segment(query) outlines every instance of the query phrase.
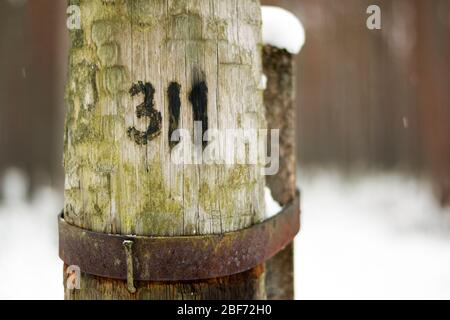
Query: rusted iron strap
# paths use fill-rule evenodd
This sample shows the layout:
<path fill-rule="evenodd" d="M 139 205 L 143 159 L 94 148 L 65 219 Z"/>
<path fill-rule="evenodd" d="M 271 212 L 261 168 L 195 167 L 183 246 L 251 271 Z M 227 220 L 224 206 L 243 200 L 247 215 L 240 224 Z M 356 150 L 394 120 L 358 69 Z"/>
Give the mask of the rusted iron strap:
<path fill-rule="evenodd" d="M 249 270 L 269 259 L 290 243 L 298 232 L 300 227 L 299 201 L 298 197 L 274 217 L 254 226 L 234 232 L 217 235 L 165 237 L 150 237 L 115 235 L 94 232 L 79 228 L 67 223 L 61 215 L 59 219 L 59 254 L 62 260 L 68 265 L 78 265 L 83 272 L 90 274 L 108 278 L 121 279 L 128 279 L 154 281 L 173 281 L 206 279 L 227 276 Z M 129 250 L 124 250 L 124 243 L 132 244 L 128 246 Z"/>

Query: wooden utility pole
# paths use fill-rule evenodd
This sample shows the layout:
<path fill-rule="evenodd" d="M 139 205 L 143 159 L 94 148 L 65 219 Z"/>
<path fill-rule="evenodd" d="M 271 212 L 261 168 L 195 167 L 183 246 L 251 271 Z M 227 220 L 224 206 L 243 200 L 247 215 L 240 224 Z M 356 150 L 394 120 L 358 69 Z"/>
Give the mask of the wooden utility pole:
<path fill-rule="evenodd" d="M 294 199 L 296 191 L 296 173 L 295 140 L 296 109 L 294 105 L 294 88 L 293 55 L 286 50 L 277 48 L 267 44 L 263 50 L 263 63 L 264 73 L 267 78 L 267 87 L 264 93 L 264 101 L 269 129 L 280 129 L 280 168 L 277 174 L 267 176 L 267 185 L 271 191 L 273 198 L 283 206 L 287 205 Z M 294 285 L 293 244 L 291 244 L 266 263 L 266 282 L 268 299 L 285 300 L 294 299 Z"/>
<path fill-rule="evenodd" d="M 262 221 L 264 217 L 264 180 L 259 165 L 189 164 L 175 164 L 171 159 L 171 152 L 179 146 L 168 138 L 175 129 L 187 129 L 193 138 L 194 121 L 202 121 L 203 129 L 259 129 L 265 127 L 262 90 L 258 88 L 262 75 L 260 3 L 256 0 L 109 0 L 73 0 L 69 2 L 81 8 L 81 29 L 71 31 L 72 45 L 69 62 L 69 76 L 66 93 L 68 109 L 66 119 L 64 162 L 66 175 L 64 217 L 70 224 L 96 232 L 150 236 L 168 236 L 216 234 L 242 229 Z M 83 273 L 80 290 L 65 289 L 65 299 L 260 299 L 266 297 L 264 285 L 264 267 L 260 266 L 245 273 L 223 278 L 192 282 L 136 282 L 137 293 L 130 292 L 125 281 L 97 277 Z"/>

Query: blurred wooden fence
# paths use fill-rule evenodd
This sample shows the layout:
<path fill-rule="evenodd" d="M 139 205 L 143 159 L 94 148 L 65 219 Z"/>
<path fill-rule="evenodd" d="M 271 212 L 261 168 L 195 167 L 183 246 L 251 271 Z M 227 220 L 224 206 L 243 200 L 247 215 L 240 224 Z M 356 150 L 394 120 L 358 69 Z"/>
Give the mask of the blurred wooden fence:
<path fill-rule="evenodd" d="M 46 0 L 32 1 L 0 1 L 0 161 L 0 178 L 6 168 L 14 166 L 25 171 L 29 177 L 33 186 L 39 183 L 49 183 L 61 186 L 62 170 L 62 138 L 64 106 L 63 97 L 66 57 L 62 57 L 65 46 L 65 1 Z"/>
<path fill-rule="evenodd" d="M 450 0 L 323 0 L 319 1 L 303 0 L 262 0 L 266 4 L 277 5 L 294 11 L 301 19 L 306 29 L 306 44 L 298 59 L 297 81 L 298 93 L 298 123 L 299 158 L 302 165 L 332 165 L 350 171 L 360 167 L 364 168 L 399 169 L 415 172 L 429 172 L 435 180 L 441 199 L 449 201 L 450 187 L 450 87 L 449 83 L 450 71 Z M 382 29 L 370 31 L 366 27 L 366 8 L 372 4 L 378 4 L 382 12 Z"/>
<path fill-rule="evenodd" d="M 261 0 L 265 4 L 275 4 L 294 11 L 304 23 L 307 34 L 306 46 L 298 58 L 298 158 L 303 166 L 333 166 L 350 171 L 359 168 L 405 169 L 414 172 L 431 172 L 442 200 L 448 199 L 450 187 L 450 146 L 449 76 L 450 0 L 281 0 Z M 55 182 L 61 183 L 61 170 L 64 72 L 66 64 L 64 1 L 41 0 L 28 2 L 24 7 L 12 6 L 9 1 L 0 1 L 0 175 L 4 168 L 14 165 L 26 169 L 31 177 L 39 176 L 39 172 L 49 174 Z M 366 28 L 367 6 L 377 3 L 382 8 L 382 29 L 371 31 Z"/>

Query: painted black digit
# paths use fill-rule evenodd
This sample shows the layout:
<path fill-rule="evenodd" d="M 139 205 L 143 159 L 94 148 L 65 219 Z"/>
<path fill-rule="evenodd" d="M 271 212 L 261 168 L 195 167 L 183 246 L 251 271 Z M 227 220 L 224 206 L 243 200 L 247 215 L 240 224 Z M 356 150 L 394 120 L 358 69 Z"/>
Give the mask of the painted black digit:
<path fill-rule="evenodd" d="M 177 141 L 171 141 L 171 138 L 174 131 L 178 129 L 179 125 L 181 105 L 180 96 L 180 92 L 181 88 L 180 84 L 175 82 L 171 82 L 169 86 L 167 91 L 169 103 L 169 116 L 170 114 L 169 123 L 169 130 L 168 135 L 169 141 L 169 145 L 171 149 L 179 142 Z"/>
<path fill-rule="evenodd" d="M 205 81 L 197 78 L 198 79 L 194 79 L 193 87 L 191 92 L 189 96 L 189 99 L 193 107 L 193 121 L 201 121 L 202 125 L 202 138 L 204 134 L 208 129 L 208 117 L 207 113 L 208 101 L 207 95 L 208 93 L 208 89 L 207 85 Z M 207 141 L 202 141 L 203 148 L 207 146 Z"/>
<path fill-rule="evenodd" d="M 146 117 L 149 118 L 149 125 L 146 131 L 140 131 L 134 127 L 130 127 L 127 132 L 129 137 L 135 141 L 139 145 L 146 145 L 150 141 L 155 138 L 161 133 L 162 119 L 161 113 L 154 108 L 154 98 L 155 90 L 152 84 L 148 82 L 144 84 L 141 80 L 137 84 L 133 84 L 129 92 L 131 96 L 135 96 L 141 93 L 144 95 L 144 102 L 136 107 L 136 114 L 138 118 Z"/>

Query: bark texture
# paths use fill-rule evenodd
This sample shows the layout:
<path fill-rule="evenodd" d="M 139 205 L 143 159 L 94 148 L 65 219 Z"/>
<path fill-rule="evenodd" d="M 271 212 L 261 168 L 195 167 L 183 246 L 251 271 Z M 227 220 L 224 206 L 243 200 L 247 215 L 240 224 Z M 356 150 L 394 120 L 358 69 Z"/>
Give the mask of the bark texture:
<path fill-rule="evenodd" d="M 162 235 L 167 236 L 221 233 L 240 229 L 262 221 L 264 217 L 264 177 L 260 175 L 260 165 L 176 164 L 171 160 L 171 152 L 182 151 L 181 145 L 169 142 L 169 134 L 176 127 L 187 129 L 193 139 L 194 120 L 203 120 L 203 128 L 232 129 L 259 129 L 265 127 L 262 91 L 258 87 L 261 77 L 261 26 L 259 0 L 71 0 L 71 4 L 79 5 L 81 9 L 82 28 L 71 32 L 72 45 L 69 62 L 69 77 L 66 92 L 67 106 L 64 161 L 65 171 L 65 217 L 69 223 L 98 232 L 140 235 Z M 127 294 L 125 282 L 98 278 L 83 274 L 81 291 L 66 290 L 66 299 L 148 298 L 171 299 L 193 297 L 201 299 L 216 298 L 264 298 L 264 271 L 261 267 L 242 275 L 196 283 L 137 283 L 137 294 Z"/>
<path fill-rule="evenodd" d="M 280 129 L 280 171 L 275 175 L 267 176 L 267 184 L 271 191 L 274 199 L 282 205 L 286 205 L 294 199 L 296 190 L 295 125 L 296 121 L 294 104 L 293 65 L 292 55 L 286 51 L 267 45 L 263 51 L 263 63 L 264 73 L 267 78 L 267 87 L 264 93 L 264 102 L 266 109 L 266 116 L 269 129 Z M 267 295 L 268 299 L 279 300 L 289 300 L 294 299 L 293 244 L 291 244 L 266 263 L 266 275 Z"/>
<path fill-rule="evenodd" d="M 294 92 L 293 61 L 292 55 L 284 49 L 279 49 L 269 45 L 263 48 L 263 63 L 264 73 L 267 78 L 267 87 L 264 93 L 264 102 L 266 109 L 266 116 L 269 129 L 280 129 L 280 169 L 277 174 L 273 175 L 267 176 L 267 183 L 272 192 L 272 197 L 282 205 L 285 205 L 293 200 L 295 196 L 296 185 L 295 182 L 296 177 L 295 136 L 296 110 L 294 107 L 294 101 L 295 97 Z"/>

